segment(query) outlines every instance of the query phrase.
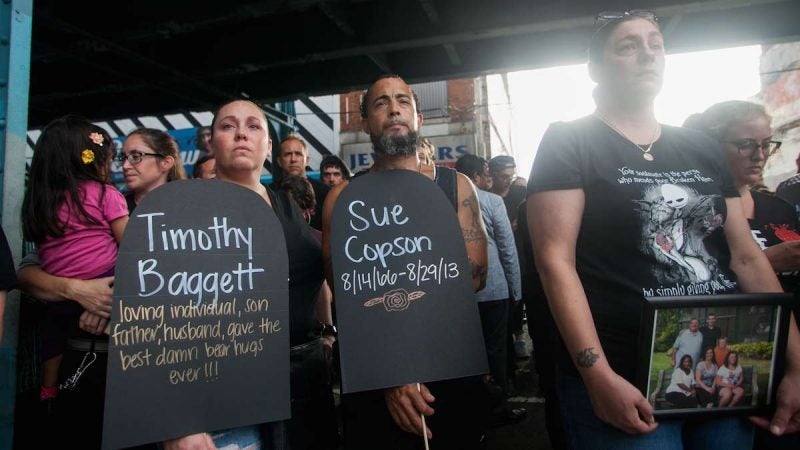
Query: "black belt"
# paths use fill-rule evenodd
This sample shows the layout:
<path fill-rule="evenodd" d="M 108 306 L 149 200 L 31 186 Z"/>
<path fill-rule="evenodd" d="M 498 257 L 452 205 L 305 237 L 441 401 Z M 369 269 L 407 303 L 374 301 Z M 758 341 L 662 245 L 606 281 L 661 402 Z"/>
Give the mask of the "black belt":
<path fill-rule="evenodd" d="M 108 353 L 108 342 L 105 340 L 94 340 L 78 338 L 69 338 L 66 345 L 68 349 L 88 352 L 92 351 L 95 352 Z"/>

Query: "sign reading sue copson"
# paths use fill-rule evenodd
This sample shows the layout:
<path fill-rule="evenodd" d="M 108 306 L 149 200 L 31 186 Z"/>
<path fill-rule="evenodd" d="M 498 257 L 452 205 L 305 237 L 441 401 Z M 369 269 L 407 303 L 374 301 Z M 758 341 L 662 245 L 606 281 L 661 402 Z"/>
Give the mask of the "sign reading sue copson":
<path fill-rule="evenodd" d="M 417 173 L 405 170 L 394 170 L 365 175 L 354 179 L 337 200 L 332 219 L 331 244 L 340 346 L 343 392 L 356 392 L 419 382 L 426 382 L 474 375 L 488 372 L 479 318 L 466 251 L 454 207 L 437 184 Z"/>

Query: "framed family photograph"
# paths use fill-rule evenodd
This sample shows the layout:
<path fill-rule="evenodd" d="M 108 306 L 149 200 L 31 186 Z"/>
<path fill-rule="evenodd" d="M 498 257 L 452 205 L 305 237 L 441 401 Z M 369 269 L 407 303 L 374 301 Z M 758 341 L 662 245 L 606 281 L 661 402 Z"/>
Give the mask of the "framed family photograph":
<path fill-rule="evenodd" d="M 775 392 L 784 370 L 785 354 L 792 300 L 792 294 L 737 294 L 721 295 L 667 297 L 648 297 L 643 311 L 637 374 L 637 385 L 651 404 L 657 417 L 677 417 L 693 415 L 761 414 L 769 412 L 775 405 Z"/>

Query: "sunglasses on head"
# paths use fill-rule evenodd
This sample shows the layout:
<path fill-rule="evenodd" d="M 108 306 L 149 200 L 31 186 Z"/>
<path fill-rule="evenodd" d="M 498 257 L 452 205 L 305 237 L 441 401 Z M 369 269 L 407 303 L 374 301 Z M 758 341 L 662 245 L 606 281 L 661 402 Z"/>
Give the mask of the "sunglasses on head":
<path fill-rule="evenodd" d="M 604 11 L 599 13 L 595 18 L 595 25 L 601 27 L 611 22 L 622 20 L 629 17 L 638 17 L 658 22 L 658 17 L 652 11 L 640 10 L 637 9 L 633 10 L 620 12 L 616 11 Z"/>

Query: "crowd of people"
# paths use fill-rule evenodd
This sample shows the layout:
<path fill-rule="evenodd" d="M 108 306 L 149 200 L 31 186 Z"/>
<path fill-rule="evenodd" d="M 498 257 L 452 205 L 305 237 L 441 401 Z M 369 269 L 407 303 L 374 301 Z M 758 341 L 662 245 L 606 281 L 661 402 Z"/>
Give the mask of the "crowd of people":
<path fill-rule="evenodd" d="M 330 231 L 333 209 L 352 174 L 337 156 L 325 156 L 319 168 L 321 182 L 308 176 L 309 150 L 300 135 L 287 134 L 273 150 L 265 112 L 248 100 L 230 100 L 216 109 L 210 127 L 198 129 L 197 144 L 205 152 L 192 170 L 195 179 L 213 178 L 245 187 L 259 195 L 280 220 L 289 258 L 291 419 L 224 430 L 206 430 L 158 444 L 167 450 L 224 448 L 315 449 L 418 449 L 429 442 L 435 449 L 482 449 L 487 426 L 515 422 L 527 413 L 505 402 L 514 392 L 515 357 L 528 355 L 522 335 L 524 307 L 546 403 L 546 420 L 554 448 L 752 448 L 756 425 L 777 436 L 800 432 L 800 333 L 792 318 L 784 376 L 779 385 L 776 410 L 772 418 L 715 417 L 708 420 L 656 419 L 644 394 L 632 384 L 643 294 L 658 286 L 715 283 L 721 293 L 797 291 L 800 236 L 795 208 L 777 197 L 749 189 L 759 181 L 766 159 L 780 148 L 763 107 L 747 102 L 725 102 L 691 118 L 684 128 L 659 124 L 653 107 L 664 73 L 664 38 L 654 14 L 638 11 L 600 15 L 588 51 L 596 112 L 573 122 L 552 124 L 544 136 L 528 180 L 518 177 L 514 158 L 502 154 L 487 161 L 475 155 L 462 155 L 454 170 L 434 165 L 432 145 L 419 135 L 424 118 L 416 95 L 399 75 L 381 75 L 364 93 L 361 108 L 362 128 L 372 141 L 375 157 L 369 173 L 400 169 L 415 171 L 432 179 L 451 201 L 460 226 L 469 259 L 475 298 L 481 321 L 490 372 L 485 375 L 343 395 L 338 420 L 330 374 L 336 339 L 333 310 Z M 107 132 L 82 118 L 69 115 L 49 123 L 36 144 L 23 211 L 25 238 L 38 247 L 20 263 L 17 286 L 46 305 L 41 323 L 42 380 L 39 396 L 48 438 L 84 448 L 100 448 L 108 342 L 105 332 L 112 309 L 113 276 L 118 244 L 130 213 L 153 189 L 186 177 L 175 140 L 158 129 L 137 129 L 127 136 L 118 156 Z M 665 395 L 677 406 L 738 406 L 743 399 L 742 368 L 711 317 L 703 328 L 696 319 L 674 344 L 672 381 Z M 0 245 L 0 313 L 4 304 L 3 291 L 15 286 L 8 249 Z M 127 192 L 124 196 L 110 184 L 110 161 L 121 162 Z M 271 156 L 274 179 L 269 187 L 261 183 L 262 168 Z M 623 172 L 638 173 L 637 181 L 620 181 Z M 692 174 L 677 181 L 664 181 L 674 172 Z"/>

